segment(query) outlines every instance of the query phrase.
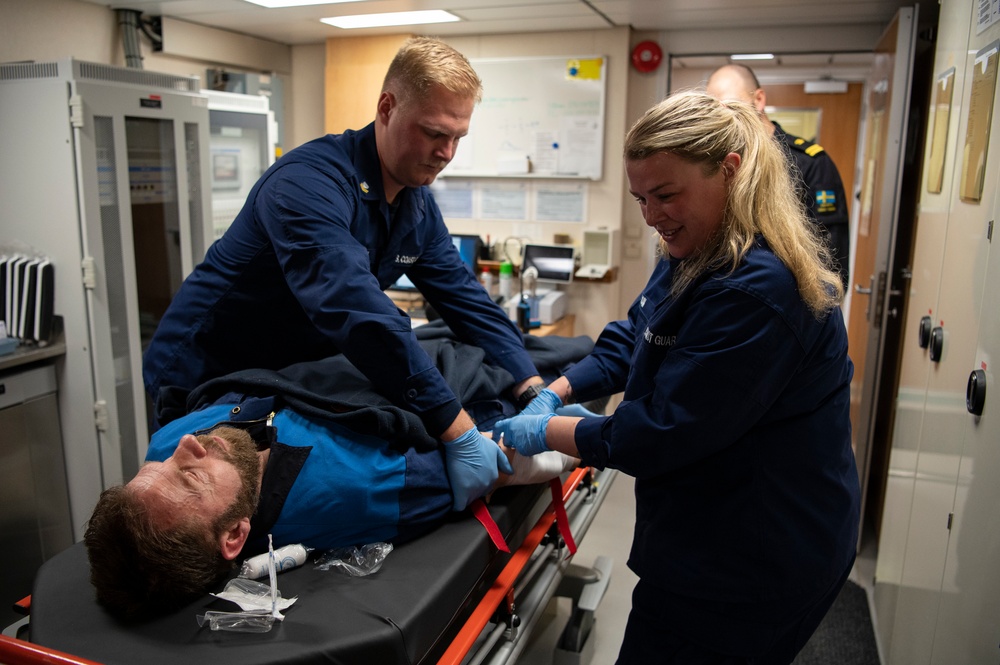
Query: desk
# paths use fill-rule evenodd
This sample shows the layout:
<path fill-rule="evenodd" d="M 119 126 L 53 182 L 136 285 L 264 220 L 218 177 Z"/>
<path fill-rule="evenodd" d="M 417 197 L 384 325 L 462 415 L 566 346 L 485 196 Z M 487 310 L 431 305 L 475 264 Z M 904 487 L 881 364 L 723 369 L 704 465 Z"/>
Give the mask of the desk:
<path fill-rule="evenodd" d="M 569 337 L 574 336 L 575 322 L 575 314 L 568 314 L 551 324 L 543 325 L 536 329 L 532 329 L 529 334 L 540 336 L 556 335 Z"/>
<path fill-rule="evenodd" d="M 552 335 L 565 336 L 570 337 L 574 336 L 575 324 L 575 315 L 569 314 L 551 324 L 543 325 L 538 328 L 532 329 L 529 334 L 542 337 Z M 411 324 L 415 328 L 428 323 L 428 319 L 411 317 Z"/>

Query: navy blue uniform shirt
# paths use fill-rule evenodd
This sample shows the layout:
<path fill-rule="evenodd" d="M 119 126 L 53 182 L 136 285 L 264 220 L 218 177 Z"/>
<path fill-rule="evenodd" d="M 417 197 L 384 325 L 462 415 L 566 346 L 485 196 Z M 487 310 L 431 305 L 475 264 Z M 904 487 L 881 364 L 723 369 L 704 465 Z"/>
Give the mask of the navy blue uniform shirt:
<path fill-rule="evenodd" d="M 161 388 L 174 386 L 191 389 L 207 380 L 245 368 L 275 369 L 341 352 L 392 402 L 421 416 L 429 431 L 439 435 L 455 418 L 462 407 L 412 333 L 410 320 L 383 292 L 405 272 L 461 340 L 484 348 L 491 362 L 509 371 L 518 382 L 536 373 L 516 327 L 491 299 L 459 256 L 428 187 L 403 189 L 392 207 L 385 203 L 373 124 L 361 130 L 322 137 L 286 153 L 260 178 L 229 230 L 208 251 L 203 263 L 187 278 L 167 310 L 144 357 L 142 378 L 154 403 Z"/>
<path fill-rule="evenodd" d="M 668 295 L 676 260 L 661 260 L 626 320 L 608 325 L 591 355 L 565 372 L 579 401 L 624 389 L 624 400 L 610 417 L 584 419 L 576 428 L 576 442 L 584 464 L 620 469 L 635 477 L 636 525 L 629 565 L 643 580 L 681 596 L 730 603 L 756 603 L 819 592 L 839 578 L 855 554 L 860 500 L 859 482 L 851 445 L 849 402 L 853 366 L 847 354 L 847 336 L 839 307 L 818 321 L 799 297 L 794 277 L 761 240 L 734 271 L 702 275 L 676 299 Z"/>

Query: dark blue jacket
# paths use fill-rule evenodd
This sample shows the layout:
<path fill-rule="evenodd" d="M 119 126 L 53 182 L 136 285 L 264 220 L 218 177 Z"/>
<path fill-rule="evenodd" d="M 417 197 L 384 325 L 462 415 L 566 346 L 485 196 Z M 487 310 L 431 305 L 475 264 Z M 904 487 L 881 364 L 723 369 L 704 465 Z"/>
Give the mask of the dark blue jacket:
<path fill-rule="evenodd" d="M 585 464 L 620 469 L 635 477 L 636 527 L 629 565 L 642 579 L 680 596 L 726 602 L 755 603 L 819 592 L 837 580 L 854 558 L 861 492 L 850 439 L 850 388 L 853 366 L 847 354 L 847 335 L 839 307 L 818 321 L 799 297 L 793 276 L 761 240 L 734 271 L 703 275 L 675 300 L 668 293 L 677 260 L 662 260 L 625 320 L 608 325 L 590 356 L 565 372 L 579 400 L 624 389 L 624 400 L 611 417 L 586 419 L 577 426 L 576 441 Z"/>
<path fill-rule="evenodd" d="M 848 200 L 838 169 L 832 159 L 822 146 L 797 136 L 787 134 L 778 123 L 772 122 L 775 129 L 774 137 L 782 146 L 793 167 L 792 174 L 799 187 L 799 193 L 809 215 L 821 228 L 833 253 L 837 269 L 841 276 L 845 290 L 849 285 L 849 250 L 850 238 Z"/>
<path fill-rule="evenodd" d="M 232 226 L 209 250 L 204 261 L 187 278 L 164 315 L 144 357 L 143 376 L 147 392 L 156 403 L 161 387 L 193 388 L 211 378 L 246 368 L 274 369 L 343 352 L 390 401 L 419 415 L 435 436 L 450 424 L 462 407 L 412 333 L 410 320 L 383 292 L 405 272 L 462 340 L 486 349 L 490 360 L 521 380 L 536 373 L 524 349 L 518 329 L 491 299 L 459 256 L 428 187 L 403 189 L 392 208 L 385 202 L 373 124 L 364 129 L 320 138 L 284 154 L 258 181 Z"/>

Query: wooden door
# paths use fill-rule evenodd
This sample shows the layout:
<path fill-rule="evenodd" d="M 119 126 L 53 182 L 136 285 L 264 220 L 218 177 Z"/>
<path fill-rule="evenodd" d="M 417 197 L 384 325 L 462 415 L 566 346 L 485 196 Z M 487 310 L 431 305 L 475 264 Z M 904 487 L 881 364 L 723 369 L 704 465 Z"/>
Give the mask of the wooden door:
<path fill-rule="evenodd" d="M 888 381 L 895 381 L 896 363 L 883 364 L 886 339 L 887 319 L 898 317 L 899 305 L 889 308 L 889 298 L 899 296 L 889 286 L 892 272 L 901 268 L 895 264 L 896 239 L 902 204 L 902 184 L 916 25 L 916 8 L 903 8 L 898 13 L 875 49 L 875 62 L 866 86 L 866 110 L 860 190 L 857 215 L 856 241 L 852 274 L 853 292 L 849 308 L 849 352 L 856 368 L 851 389 L 851 409 L 853 444 L 863 491 L 862 521 L 864 520 L 872 444 L 879 401 L 880 383 L 885 373 Z"/>
<path fill-rule="evenodd" d="M 773 109 L 816 109 L 820 111 L 819 131 L 814 141 L 821 145 L 835 163 L 840 174 L 848 200 L 849 212 L 856 204 L 854 175 L 864 86 L 860 83 L 849 83 L 847 93 L 829 93 L 807 94 L 802 83 L 792 84 L 769 84 L 764 85 L 769 117 Z M 809 140 L 814 137 L 803 136 Z M 786 127 L 786 131 L 795 132 Z"/>

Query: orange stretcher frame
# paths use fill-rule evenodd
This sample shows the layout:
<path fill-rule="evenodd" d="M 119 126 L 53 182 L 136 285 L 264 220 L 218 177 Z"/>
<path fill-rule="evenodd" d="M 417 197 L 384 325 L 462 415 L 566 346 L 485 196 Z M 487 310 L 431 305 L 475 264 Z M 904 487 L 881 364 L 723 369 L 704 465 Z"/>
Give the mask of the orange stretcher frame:
<path fill-rule="evenodd" d="M 513 604 L 513 586 L 534 551 L 555 522 L 557 515 L 557 506 L 554 500 L 546 509 L 510 559 L 439 660 L 437 665 L 459 665 L 472 648 L 483 629 L 494 615 L 501 603 L 506 602 L 509 610 Z M 0 663 L 7 665 L 102 665 L 97 662 L 5 635 L 0 635 Z M 572 472 L 562 486 L 562 501 L 566 502 L 590 471 L 589 467 L 581 467 Z M 27 614 L 30 610 L 30 596 L 14 604 L 19 610 Z"/>

